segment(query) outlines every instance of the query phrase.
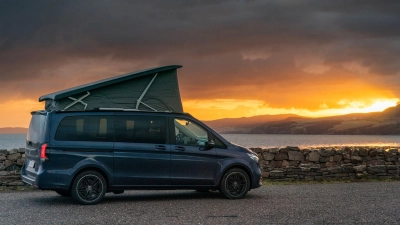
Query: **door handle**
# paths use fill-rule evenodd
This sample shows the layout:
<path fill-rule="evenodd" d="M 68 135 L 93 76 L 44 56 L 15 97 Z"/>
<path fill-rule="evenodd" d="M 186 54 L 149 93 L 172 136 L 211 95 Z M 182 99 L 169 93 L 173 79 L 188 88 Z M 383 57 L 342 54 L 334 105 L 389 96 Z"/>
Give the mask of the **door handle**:
<path fill-rule="evenodd" d="M 166 150 L 166 147 L 162 145 L 156 145 L 155 148 L 157 150 Z"/>
<path fill-rule="evenodd" d="M 174 149 L 174 150 L 181 151 L 185 151 L 185 147 L 180 146 L 176 146 Z"/>

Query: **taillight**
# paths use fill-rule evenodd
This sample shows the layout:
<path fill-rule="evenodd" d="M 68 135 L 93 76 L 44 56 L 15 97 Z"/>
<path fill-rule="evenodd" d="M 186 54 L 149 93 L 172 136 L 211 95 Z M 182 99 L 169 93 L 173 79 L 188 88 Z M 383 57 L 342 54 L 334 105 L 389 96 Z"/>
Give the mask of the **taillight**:
<path fill-rule="evenodd" d="M 46 155 L 46 149 L 48 145 L 49 144 L 44 144 L 41 146 L 40 153 L 40 158 L 42 159 L 46 159 L 47 158 Z"/>

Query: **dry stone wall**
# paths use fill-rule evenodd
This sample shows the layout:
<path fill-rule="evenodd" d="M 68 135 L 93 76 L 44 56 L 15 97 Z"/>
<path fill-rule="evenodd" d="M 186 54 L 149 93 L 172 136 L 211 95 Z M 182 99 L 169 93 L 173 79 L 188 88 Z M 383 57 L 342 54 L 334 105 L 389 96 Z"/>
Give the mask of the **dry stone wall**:
<path fill-rule="evenodd" d="M 258 148 L 250 148 L 259 155 L 263 178 L 279 181 L 316 180 L 348 179 L 371 178 L 400 179 L 400 152 L 398 147 L 330 147 L 308 148 L 301 149 L 297 147 L 288 147 L 284 148 L 270 148 L 266 149 Z M 25 148 L 5 150 L 0 150 L 0 186 L 22 186 L 26 185 L 21 181 L 21 169 L 25 159 Z"/>
<path fill-rule="evenodd" d="M 21 169 L 23 164 L 25 160 L 25 151 L 24 147 L 19 149 L 15 149 L 9 150 L 4 149 L 0 150 L 0 186 L 23 186 L 26 185 L 22 182 L 21 177 Z"/>
<path fill-rule="evenodd" d="M 266 149 L 258 148 L 250 148 L 259 155 L 262 171 L 262 176 L 267 179 L 283 181 L 306 180 L 320 180 L 345 179 L 374 178 L 400 179 L 400 155 L 398 147 L 332 147 L 306 148 L 302 149 L 289 146 L 285 148 L 270 148 Z"/>

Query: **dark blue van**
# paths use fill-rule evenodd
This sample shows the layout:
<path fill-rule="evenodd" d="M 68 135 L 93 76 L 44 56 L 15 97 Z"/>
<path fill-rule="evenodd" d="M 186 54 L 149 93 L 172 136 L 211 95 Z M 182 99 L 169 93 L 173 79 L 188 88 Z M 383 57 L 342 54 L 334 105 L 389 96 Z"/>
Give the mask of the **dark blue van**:
<path fill-rule="evenodd" d="M 63 196 L 71 196 L 78 202 L 82 204 L 95 204 L 101 201 L 107 192 L 119 194 L 128 189 L 191 189 L 199 191 L 218 190 L 224 197 L 232 199 L 243 198 L 249 190 L 261 186 L 260 178 L 261 174 L 257 155 L 250 150 L 230 143 L 210 128 L 190 115 L 183 113 L 167 113 L 126 110 L 110 109 L 108 110 L 74 111 L 65 112 L 59 111 L 39 111 L 33 112 L 27 137 L 26 150 L 26 160 L 22 172 L 23 181 L 39 189 L 46 190 L 53 190 Z"/>

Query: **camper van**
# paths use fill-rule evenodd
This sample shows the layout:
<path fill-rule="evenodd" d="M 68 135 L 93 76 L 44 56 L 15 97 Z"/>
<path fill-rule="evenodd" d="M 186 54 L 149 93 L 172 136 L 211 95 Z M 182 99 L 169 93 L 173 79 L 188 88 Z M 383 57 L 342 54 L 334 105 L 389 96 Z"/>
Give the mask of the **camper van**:
<path fill-rule="evenodd" d="M 209 127 L 189 114 L 181 112 L 182 108 L 176 80 L 176 65 L 141 71 L 89 84 L 42 96 L 39 100 L 46 101 L 46 109 L 33 112 L 27 136 L 25 161 L 22 171 L 22 180 L 36 188 L 44 190 L 52 190 L 62 196 L 70 196 L 80 204 L 95 204 L 101 201 L 107 193 L 121 194 L 126 190 L 136 190 L 159 189 L 163 190 L 180 189 L 188 189 L 200 191 L 218 190 L 222 196 L 231 199 L 243 198 L 249 190 L 260 187 L 261 172 L 257 155 L 249 149 L 230 143 Z M 147 93 L 155 85 L 160 92 Z M 161 92 L 170 94 L 156 96 Z M 136 104 L 132 104 L 132 99 L 136 99 Z M 97 106 L 106 106 L 110 108 L 101 108 Z M 117 106 L 130 106 L 122 108 Z"/>

